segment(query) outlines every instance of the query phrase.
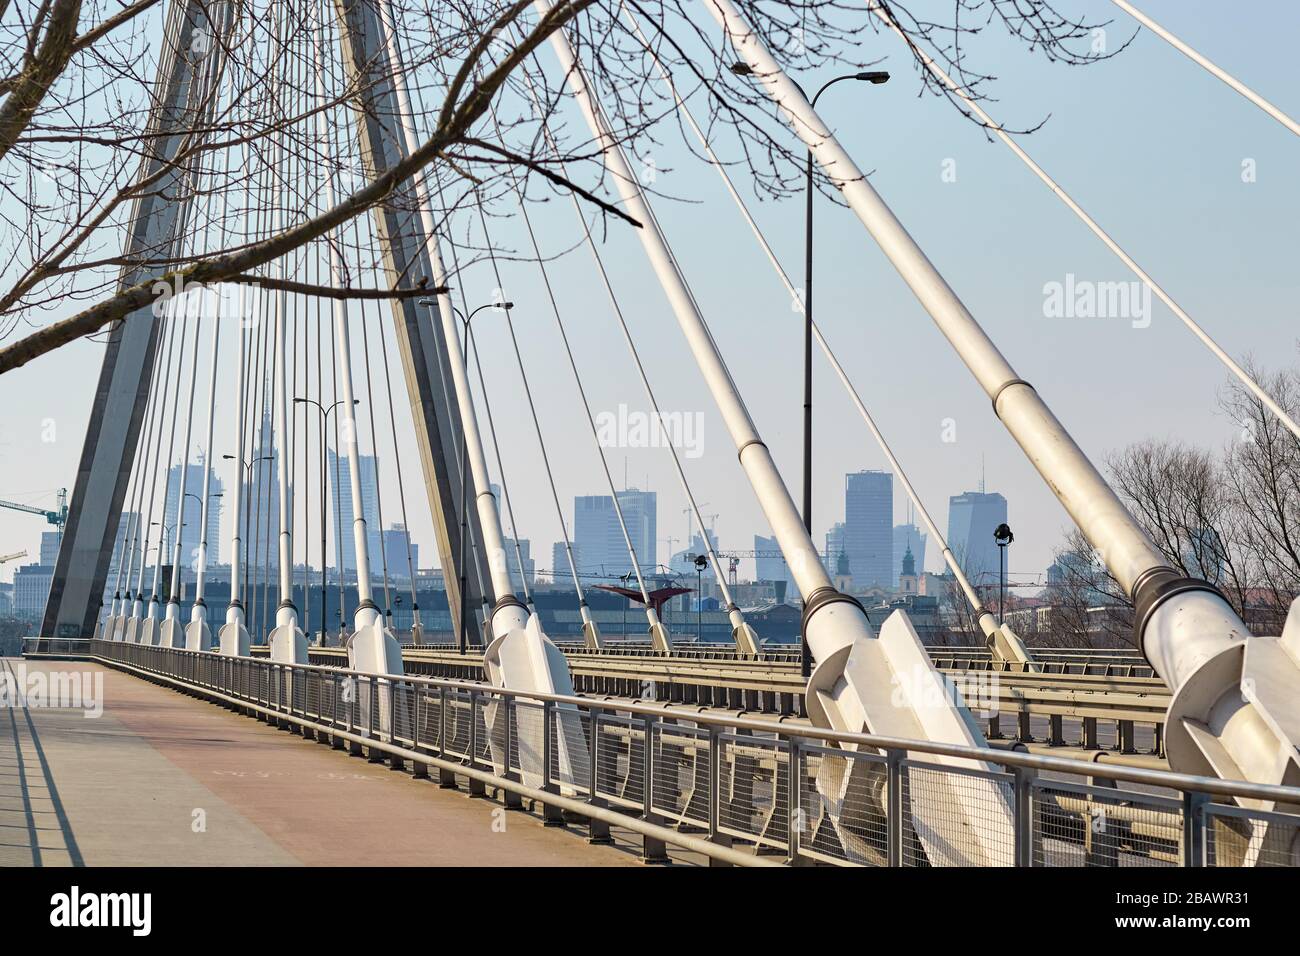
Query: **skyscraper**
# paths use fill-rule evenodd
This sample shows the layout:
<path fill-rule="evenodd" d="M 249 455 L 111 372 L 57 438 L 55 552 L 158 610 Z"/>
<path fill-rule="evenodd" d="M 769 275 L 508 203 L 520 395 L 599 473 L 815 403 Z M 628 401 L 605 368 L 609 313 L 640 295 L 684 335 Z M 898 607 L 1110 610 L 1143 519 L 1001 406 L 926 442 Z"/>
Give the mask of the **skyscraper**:
<path fill-rule="evenodd" d="M 418 569 L 418 544 L 409 541 L 410 535 L 404 525 L 394 524 L 382 532 L 383 549 L 382 554 L 390 579 L 396 580 L 409 581 Z"/>
<path fill-rule="evenodd" d="M 923 571 L 925 567 L 926 536 L 915 524 L 910 523 L 893 526 L 894 586 L 899 585 L 903 557 L 910 548 L 916 570 Z"/>
<path fill-rule="evenodd" d="M 870 470 L 846 474 L 844 538 L 844 551 L 849 561 L 849 573 L 856 585 L 893 585 L 898 575 L 894 567 L 892 522 L 893 518 L 892 473 Z"/>
<path fill-rule="evenodd" d="M 573 540 L 580 571 L 591 571 L 610 574 L 624 573 L 630 569 L 631 560 L 612 496 L 575 496 L 574 503 L 574 529 Z M 657 534 L 657 496 L 655 492 L 628 489 L 618 492 L 618 500 L 638 562 L 642 568 L 653 567 L 657 562 L 656 538 Z M 558 568 L 567 567 L 567 561 Z"/>
<path fill-rule="evenodd" d="M 962 569 L 975 585 L 997 583 L 1000 567 L 1000 556 L 992 534 L 998 525 L 1007 522 L 1007 501 L 1001 494 L 970 491 L 949 498 L 948 543 Z"/>
<path fill-rule="evenodd" d="M 353 526 L 355 512 L 353 507 L 350 462 L 346 455 L 340 456 L 331 449 L 328 454 L 329 480 L 331 484 L 327 506 L 332 513 L 337 508 L 337 534 L 341 531 L 342 542 L 335 541 L 336 548 L 340 548 L 339 565 L 344 573 L 355 576 L 358 567 Z M 362 514 L 366 524 L 367 548 L 372 573 L 378 573 L 381 567 L 383 540 L 380 525 L 378 503 L 377 465 L 375 457 L 361 455 L 359 459 L 359 468 Z M 404 569 L 406 563 L 404 558 L 401 564 Z"/>
<path fill-rule="evenodd" d="M 760 581 L 782 581 L 793 583 L 789 567 L 781 552 L 776 537 L 754 535 L 754 551 L 761 553 L 755 558 L 756 578 Z"/>
<path fill-rule="evenodd" d="M 250 567 L 261 568 L 275 565 L 278 560 L 277 554 L 279 527 L 278 454 L 274 441 L 272 415 L 269 406 L 264 412 L 257 437 L 253 445 L 246 453 L 247 460 L 251 465 L 244 476 L 252 475 L 242 504 L 245 509 L 243 541 L 247 550 L 247 562 Z"/>
<path fill-rule="evenodd" d="M 181 566 L 187 569 L 196 567 L 200 544 L 203 539 L 202 528 L 202 506 L 204 466 L 201 454 L 198 461 L 186 465 L 184 478 L 185 494 L 184 523 L 179 531 Z M 221 543 L 220 524 L 223 484 L 214 471 L 210 479 L 206 537 L 208 549 L 207 563 L 209 567 L 219 563 Z M 181 465 L 174 465 L 169 472 L 163 522 L 165 530 L 164 541 L 167 551 L 164 557 L 164 564 L 170 564 L 177 537 L 176 523 L 179 510 L 178 506 L 181 490 Z M 271 537 L 273 546 L 279 531 L 277 526 Z M 276 500 L 278 517 L 278 494 Z"/>

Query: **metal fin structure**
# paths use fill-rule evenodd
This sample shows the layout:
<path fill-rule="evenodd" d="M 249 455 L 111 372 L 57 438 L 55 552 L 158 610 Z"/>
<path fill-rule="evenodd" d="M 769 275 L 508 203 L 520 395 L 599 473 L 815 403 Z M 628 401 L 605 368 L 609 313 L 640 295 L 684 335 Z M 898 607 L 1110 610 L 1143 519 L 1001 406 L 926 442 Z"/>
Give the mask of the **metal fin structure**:
<path fill-rule="evenodd" d="M 184 628 L 179 619 L 169 613 L 157 628 L 159 646 L 173 648 L 179 648 L 184 646 Z"/>
<path fill-rule="evenodd" d="M 565 656 L 542 631 L 537 614 L 530 614 L 522 627 L 513 627 L 493 640 L 486 650 L 484 660 L 485 670 L 493 686 L 525 691 L 571 696 L 575 693 Z M 555 728 L 550 740 L 555 749 L 552 755 L 550 778 L 562 786 L 580 783 L 589 779 L 589 759 L 585 732 L 580 713 L 572 705 L 556 704 L 549 711 Z M 535 787 L 542 782 L 546 750 L 546 708 L 537 703 L 517 699 L 513 705 L 520 772 L 525 783 Z M 504 756 L 506 707 L 494 699 L 488 706 L 485 717 L 490 728 L 495 760 L 500 764 Z"/>
<path fill-rule="evenodd" d="M 1038 670 L 1031 654 L 1023 642 L 1010 626 L 1004 623 L 993 629 L 987 638 L 987 645 L 993 660 L 1021 666 L 1032 671 Z"/>
<path fill-rule="evenodd" d="M 272 660 L 287 663 L 308 663 L 308 647 L 306 637 L 303 631 L 295 625 L 280 625 L 273 629 L 269 637 L 270 655 Z"/>
<path fill-rule="evenodd" d="M 350 636 L 347 645 L 349 668 L 355 671 L 401 675 L 404 669 L 400 646 L 395 636 L 379 621 L 359 626 Z"/>
<path fill-rule="evenodd" d="M 249 656 L 251 643 L 250 636 L 242 621 L 242 615 L 236 615 L 233 609 L 227 613 L 227 621 L 218 631 L 217 652 L 224 656 Z"/>
<path fill-rule="evenodd" d="M 822 607 L 812 626 L 838 632 L 839 649 L 819 660 L 806 689 L 809 715 L 814 725 L 848 731 L 987 748 L 987 742 L 950 679 L 934 668 L 906 613 L 896 610 L 873 636 L 848 601 Z M 993 766 L 965 758 L 930 756 L 925 761 L 935 769 L 908 767 L 910 822 L 932 865 L 984 866 L 1012 864 L 1013 816 L 1010 786 L 980 776 L 960 774 L 961 769 L 995 773 Z M 880 765 L 850 758 L 842 768 L 829 761 L 818 780 L 819 793 L 832 803 L 832 821 L 847 851 L 854 843 L 851 833 L 870 829 L 862 815 L 883 811 Z M 861 628 L 851 640 L 844 641 L 848 628 Z"/>
<path fill-rule="evenodd" d="M 579 608 L 582 621 L 582 627 L 585 647 L 590 650 L 603 650 L 603 639 L 587 605 L 584 601 Z"/>
<path fill-rule="evenodd" d="M 201 617 L 190 622 L 184 629 L 184 649 L 191 651 L 211 651 L 213 647 L 213 636 L 206 620 Z"/>

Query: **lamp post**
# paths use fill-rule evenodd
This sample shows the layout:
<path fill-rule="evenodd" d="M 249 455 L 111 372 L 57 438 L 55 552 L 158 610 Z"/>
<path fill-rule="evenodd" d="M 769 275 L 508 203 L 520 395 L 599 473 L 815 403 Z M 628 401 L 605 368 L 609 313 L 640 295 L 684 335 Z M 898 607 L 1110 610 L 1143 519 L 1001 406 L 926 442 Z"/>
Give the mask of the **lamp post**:
<path fill-rule="evenodd" d="M 805 274 L 803 310 L 805 315 L 804 334 L 804 401 L 803 462 L 803 517 L 806 530 L 812 534 L 812 448 L 813 348 L 813 212 L 814 190 L 814 157 L 810 148 L 806 156 L 805 213 Z M 888 82 L 890 75 L 887 71 L 861 71 L 835 77 L 822 85 L 810 100 L 802 86 L 797 81 L 791 80 L 814 109 L 820 96 L 829 88 L 843 81 L 852 80 L 878 85 Z M 806 640 L 801 635 L 801 673 L 806 679 L 811 673 L 811 659 Z M 746 63 L 736 61 L 730 69 L 737 76 L 751 76 L 755 73 Z"/>
<path fill-rule="evenodd" d="M 702 602 L 703 598 L 702 589 L 702 573 L 708 563 L 708 558 L 703 554 L 697 554 L 694 558 L 694 564 L 697 571 L 697 643 L 702 642 Z"/>
<path fill-rule="evenodd" d="M 1002 523 L 994 530 L 993 535 L 1000 552 L 1000 586 L 999 609 L 999 625 L 1003 625 L 1004 619 L 1006 588 L 1007 552 L 1008 545 L 1013 542 L 1014 536 L 1007 523 Z"/>
<path fill-rule="evenodd" d="M 467 537 L 468 489 L 466 436 L 463 421 L 460 430 L 460 447 L 459 451 L 461 480 L 459 566 L 460 602 L 459 654 L 467 654 L 468 637 L 467 560 L 466 547 Z M 468 362 L 470 342 L 470 327 L 474 318 L 485 309 L 494 308 L 508 311 L 514 307 L 513 302 L 497 302 L 493 301 L 475 308 L 466 316 L 453 305 L 449 306 L 462 324 L 463 337 L 462 348 L 462 360 L 466 381 L 469 381 Z M 420 299 L 418 303 L 432 308 L 438 306 L 435 299 Z M 462 415 L 466 414 L 467 410 L 462 410 Z"/>
<path fill-rule="evenodd" d="M 336 401 L 327 408 L 319 401 L 303 397 L 295 397 L 292 403 L 314 406 L 321 416 L 320 447 L 321 480 L 320 497 L 321 551 L 322 565 L 320 578 L 321 584 L 320 616 L 321 628 L 320 643 L 324 645 L 327 626 L 325 605 L 327 589 L 326 576 L 327 572 L 326 545 L 327 534 L 326 527 L 326 501 L 327 497 L 326 480 L 326 448 L 324 437 L 328 432 L 328 415 L 347 403 L 342 400 Z M 339 555 L 340 565 L 340 576 L 342 576 L 342 555 Z M 359 400 L 353 399 L 353 405 L 360 404 Z M 309 600 L 305 594 L 304 600 Z"/>

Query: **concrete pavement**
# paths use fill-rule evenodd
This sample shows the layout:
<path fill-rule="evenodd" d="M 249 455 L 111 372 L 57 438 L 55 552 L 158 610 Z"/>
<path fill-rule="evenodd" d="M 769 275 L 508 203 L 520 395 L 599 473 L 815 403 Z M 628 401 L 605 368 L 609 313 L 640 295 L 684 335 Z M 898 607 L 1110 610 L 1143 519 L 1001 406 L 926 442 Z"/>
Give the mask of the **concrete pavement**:
<path fill-rule="evenodd" d="M 527 814 L 505 812 L 495 801 L 478 800 L 343 753 L 120 672 L 85 663 L 4 661 L 2 666 L 31 682 L 58 674 L 102 680 L 103 714 L 92 718 L 79 709 L 20 704 L 0 707 L 0 865 L 305 865 L 598 866 L 639 865 L 634 855 L 616 848 L 591 846 L 574 834 L 544 827 Z"/>

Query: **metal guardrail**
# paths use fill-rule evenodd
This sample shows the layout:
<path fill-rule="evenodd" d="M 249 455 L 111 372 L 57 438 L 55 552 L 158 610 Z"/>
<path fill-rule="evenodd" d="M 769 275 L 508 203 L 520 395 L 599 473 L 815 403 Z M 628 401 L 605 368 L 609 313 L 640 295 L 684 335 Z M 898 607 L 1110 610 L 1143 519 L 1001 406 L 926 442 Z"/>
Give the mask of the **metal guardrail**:
<path fill-rule="evenodd" d="M 568 812 L 587 819 L 593 838 L 607 837 L 611 822 L 641 834 L 646 859 L 663 859 L 666 845 L 682 846 L 726 863 L 806 862 L 922 866 L 940 862 L 908 810 L 920 801 L 932 816 L 973 822 L 992 865 L 1048 866 L 1217 865 L 1300 865 L 1300 788 L 1273 787 L 1114 765 L 1083 765 L 1072 759 L 855 734 L 628 702 L 511 691 L 458 680 L 376 674 L 97 640 L 90 650 L 95 659 L 193 691 L 359 752 L 363 746 L 420 769 L 436 768 L 445 786 L 464 777 L 473 793 L 493 785 L 510 800 L 538 800 L 548 820 Z"/>

